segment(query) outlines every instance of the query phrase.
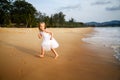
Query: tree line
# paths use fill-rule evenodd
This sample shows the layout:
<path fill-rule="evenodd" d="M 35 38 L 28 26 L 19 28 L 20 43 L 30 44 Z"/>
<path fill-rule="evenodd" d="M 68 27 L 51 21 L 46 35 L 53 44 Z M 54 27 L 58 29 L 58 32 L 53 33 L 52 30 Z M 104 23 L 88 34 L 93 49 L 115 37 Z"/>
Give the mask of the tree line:
<path fill-rule="evenodd" d="M 45 22 L 47 25 L 47 27 L 78 27 L 85 26 L 84 23 L 80 22 L 74 22 L 76 21 L 72 18 L 68 21 L 65 20 L 65 16 L 67 16 L 62 12 L 57 13 L 50 15 L 52 16 L 48 16 L 44 13 L 38 12 L 33 5 L 29 3 L 24 0 L 0 0 L 0 26 L 3 27 L 34 27 L 38 26 L 38 23 L 41 22 Z"/>

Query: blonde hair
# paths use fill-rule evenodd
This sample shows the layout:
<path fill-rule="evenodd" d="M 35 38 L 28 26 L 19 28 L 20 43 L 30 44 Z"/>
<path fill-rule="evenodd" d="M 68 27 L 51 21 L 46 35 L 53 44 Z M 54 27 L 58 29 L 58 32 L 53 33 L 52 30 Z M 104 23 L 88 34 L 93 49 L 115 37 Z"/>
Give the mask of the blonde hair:
<path fill-rule="evenodd" d="M 39 31 L 43 31 L 40 29 L 40 25 L 43 24 L 45 25 L 44 29 L 46 29 L 46 25 L 45 22 L 40 22 L 38 25 L 38 27 Z"/>

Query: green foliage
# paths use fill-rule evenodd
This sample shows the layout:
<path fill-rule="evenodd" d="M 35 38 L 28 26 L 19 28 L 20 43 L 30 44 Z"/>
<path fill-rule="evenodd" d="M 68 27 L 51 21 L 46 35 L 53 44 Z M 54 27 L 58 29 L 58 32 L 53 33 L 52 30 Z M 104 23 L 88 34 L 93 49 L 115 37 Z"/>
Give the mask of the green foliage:
<path fill-rule="evenodd" d="M 24 0 L 17 0 L 13 2 L 11 1 L 13 0 L 1 0 L 0 3 L 0 16 L 1 16 L 0 20 L 0 24 L 2 25 L 6 24 L 11 25 L 11 23 L 16 23 L 16 26 L 19 26 L 20 24 L 24 24 L 24 26 L 28 27 L 32 27 L 33 23 L 35 23 L 34 20 L 35 22 L 35 17 L 36 9 L 32 6 L 33 5 L 29 3 Z"/>
<path fill-rule="evenodd" d="M 73 18 L 72 17 L 69 21 L 70 23 L 74 23 L 75 22 Z"/>
<path fill-rule="evenodd" d="M 34 14 L 36 13 L 36 9 L 32 6 L 33 5 L 29 3 L 24 1 L 25 0 L 18 0 L 14 2 L 13 5 L 12 15 L 14 16 L 13 19 L 13 23 L 21 24 L 22 22 L 25 26 L 26 24 L 26 27 L 31 27 L 33 24 L 35 20 L 35 18 Z"/>
<path fill-rule="evenodd" d="M 0 24 L 10 24 L 11 22 L 10 16 L 11 17 L 10 15 L 12 14 L 10 13 L 12 8 L 12 3 L 11 5 L 12 0 L 0 0 Z"/>
<path fill-rule="evenodd" d="M 75 21 L 72 17 L 69 21 L 65 21 L 65 14 L 63 14 L 63 12 L 56 13 L 51 15 L 52 16 L 47 16 L 45 13 L 37 12 L 35 8 L 34 8 L 32 4 L 29 3 L 24 0 L 0 0 L 0 26 L 11 27 L 37 27 L 38 23 L 41 22 L 45 22 L 47 25 L 47 27 L 79 27 L 84 26 L 84 24 L 79 22 L 75 22 Z"/>
<path fill-rule="evenodd" d="M 38 23 L 41 22 L 45 22 L 47 25 L 47 27 L 55 27 L 53 28 L 57 27 L 61 28 L 59 27 L 80 27 L 85 25 L 81 22 L 75 22 L 75 21 L 72 17 L 69 21 L 65 21 L 65 14 L 64 14 L 61 12 L 53 14 L 49 17 L 50 16 L 46 16 L 45 12 L 43 15 L 41 12 L 38 12 L 36 16 L 36 18 Z"/>

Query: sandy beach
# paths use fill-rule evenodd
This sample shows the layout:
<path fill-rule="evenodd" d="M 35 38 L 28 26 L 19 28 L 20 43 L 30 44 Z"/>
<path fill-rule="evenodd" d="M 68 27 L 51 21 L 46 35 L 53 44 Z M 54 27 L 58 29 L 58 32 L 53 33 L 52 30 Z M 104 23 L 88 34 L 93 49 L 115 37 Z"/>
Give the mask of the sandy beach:
<path fill-rule="evenodd" d="M 59 56 L 57 59 L 54 59 L 54 54 L 51 52 L 46 52 L 45 57 L 41 59 L 38 55 L 40 54 L 40 47 L 42 40 L 43 39 L 39 39 L 37 35 L 39 32 L 37 28 L 0 28 L 0 80 L 120 80 L 120 65 L 118 61 L 113 57 L 114 52 L 110 49 L 105 47 L 99 47 L 98 45 L 94 45 L 86 43 L 81 40 L 82 38 L 87 37 L 87 34 L 94 32 L 93 28 L 90 27 L 86 28 L 48 28 L 48 30 L 52 31 L 54 35 L 54 37 L 58 42 L 61 46 L 55 50 L 58 52 Z"/>

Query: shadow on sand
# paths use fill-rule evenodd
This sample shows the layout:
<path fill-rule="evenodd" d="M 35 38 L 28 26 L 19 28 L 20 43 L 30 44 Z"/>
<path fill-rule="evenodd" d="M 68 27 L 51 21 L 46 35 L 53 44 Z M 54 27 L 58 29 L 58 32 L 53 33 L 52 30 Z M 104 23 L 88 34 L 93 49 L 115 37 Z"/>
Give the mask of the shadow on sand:
<path fill-rule="evenodd" d="M 0 42 L 1 44 L 13 47 L 22 52 L 24 52 L 28 54 L 32 55 L 36 57 L 40 57 L 38 55 L 39 52 L 25 47 L 16 45 L 11 43 L 5 42 L 0 40 Z"/>

